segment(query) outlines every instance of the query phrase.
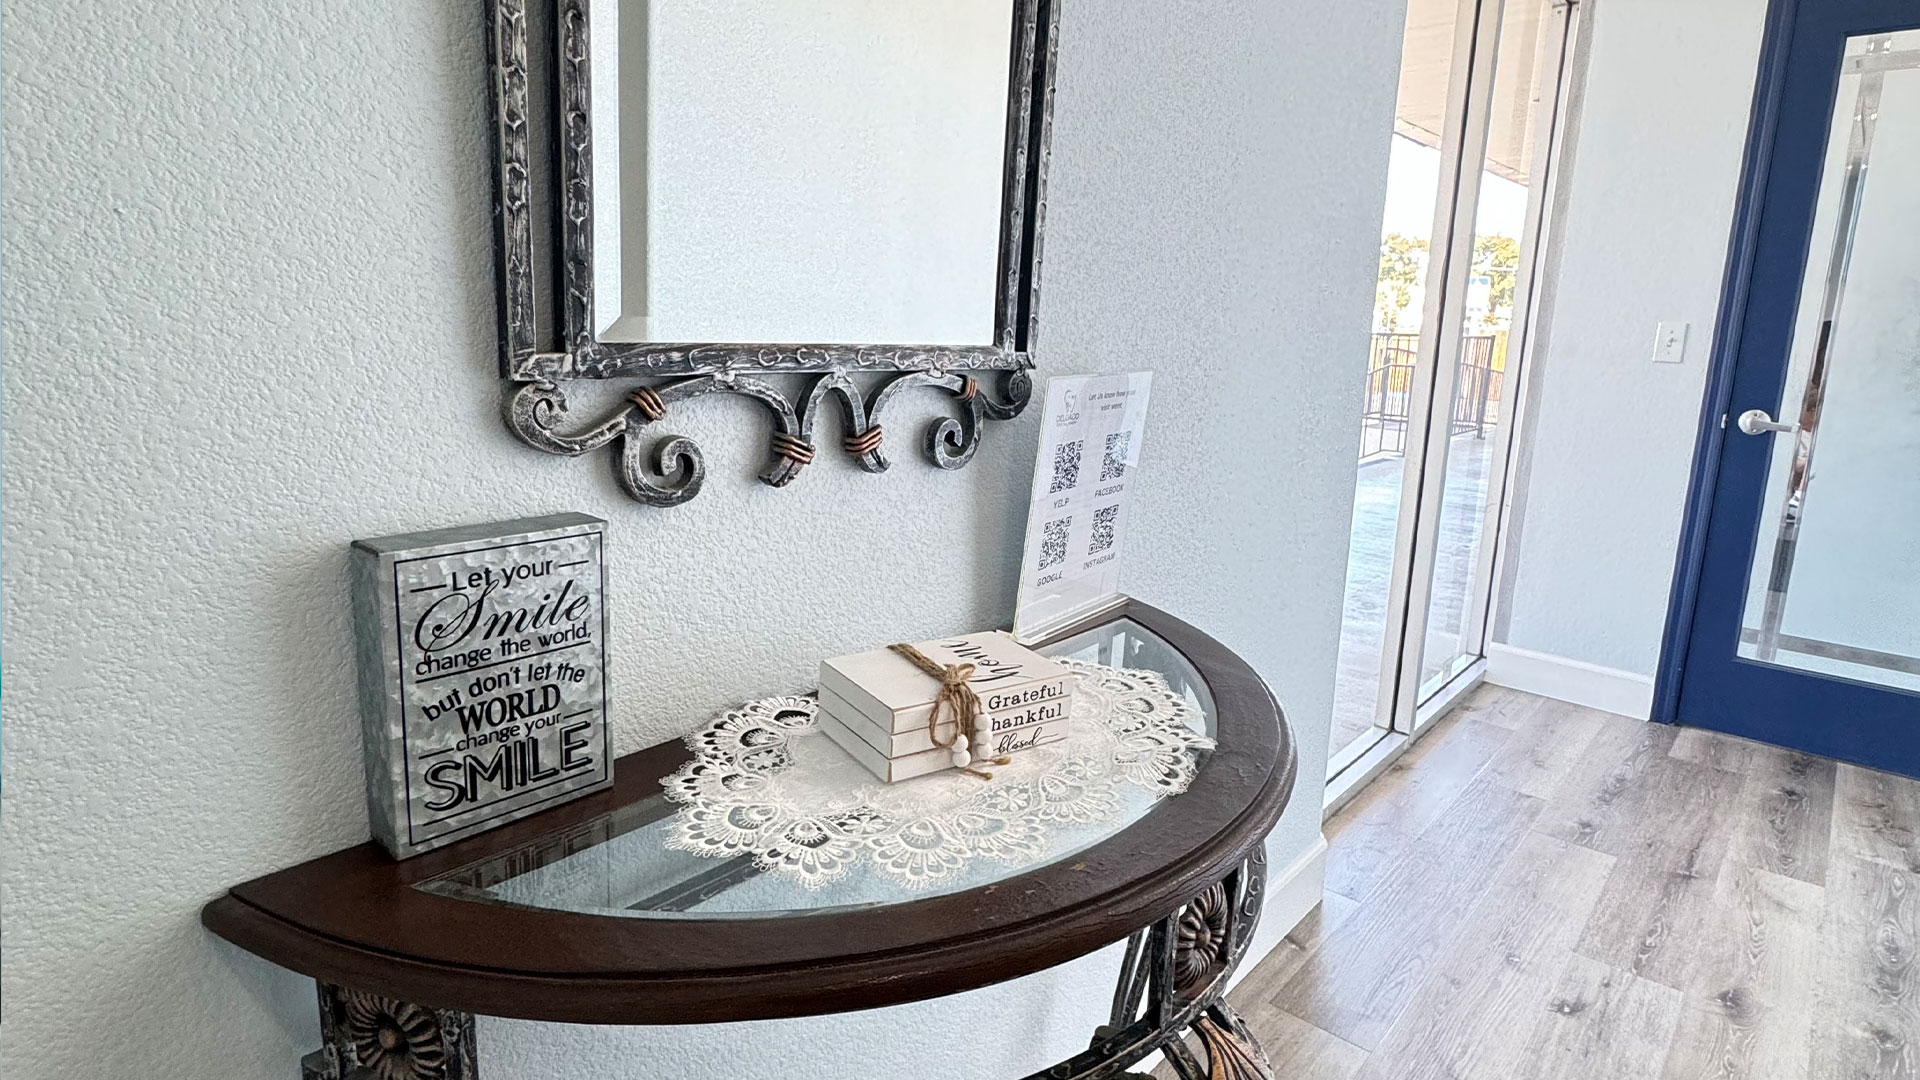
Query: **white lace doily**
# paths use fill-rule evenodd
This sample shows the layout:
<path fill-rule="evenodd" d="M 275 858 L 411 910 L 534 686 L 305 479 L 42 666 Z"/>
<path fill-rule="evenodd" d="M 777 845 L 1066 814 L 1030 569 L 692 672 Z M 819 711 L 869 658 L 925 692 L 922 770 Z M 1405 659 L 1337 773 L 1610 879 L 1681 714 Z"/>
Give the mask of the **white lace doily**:
<path fill-rule="evenodd" d="M 667 847 L 717 859 L 751 855 L 762 871 L 817 890 L 866 865 L 902 888 L 921 889 L 949 879 L 974 858 L 1033 863 L 1047 855 L 1056 831 L 1082 834 L 1134 805 L 1184 791 L 1194 777 L 1200 751 L 1213 748 L 1198 710 L 1155 673 L 1062 660 L 1077 677 L 1068 739 L 1014 755 L 1012 765 L 992 766 L 989 781 L 948 770 L 892 785 L 881 782 L 815 728 L 813 696 L 767 697 L 726 712 L 686 737 L 695 759 L 662 781 L 668 799 L 684 804 L 668 832 Z"/>

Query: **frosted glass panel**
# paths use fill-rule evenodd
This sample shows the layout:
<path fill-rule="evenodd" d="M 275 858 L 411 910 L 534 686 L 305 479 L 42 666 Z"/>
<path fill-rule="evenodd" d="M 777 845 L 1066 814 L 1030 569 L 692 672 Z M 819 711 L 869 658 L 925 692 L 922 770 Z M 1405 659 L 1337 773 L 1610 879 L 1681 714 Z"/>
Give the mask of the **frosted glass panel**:
<path fill-rule="evenodd" d="M 1895 687 L 1920 689 L 1920 29 L 1852 39 L 1844 61 L 1796 321 L 1786 392 L 1776 419 L 1797 429 L 1774 435 L 1767 498 L 1745 606 L 1740 656 Z"/>

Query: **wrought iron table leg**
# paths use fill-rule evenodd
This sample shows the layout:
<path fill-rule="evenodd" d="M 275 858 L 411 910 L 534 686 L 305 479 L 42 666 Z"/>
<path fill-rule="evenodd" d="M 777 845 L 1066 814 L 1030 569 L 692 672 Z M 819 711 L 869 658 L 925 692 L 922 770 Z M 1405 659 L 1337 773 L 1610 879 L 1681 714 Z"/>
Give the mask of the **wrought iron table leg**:
<path fill-rule="evenodd" d="M 1142 1075 L 1127 1070 L 1147 1055 L 1160 1049 L 1183 1080 L 1274 1080 L 1271 1067 L 1253 1035 L 1225 1000 L 1226 984 L 1250 945 L 1264 897 L 1265 851 L 1258 849 L 1240 866 L 1174 914 L 1133 935 L 1127 944 L 1109 1022 L 1097 1029 L 1088 1050 L 1026 1080 L 1118 1080 Z M 1204 1063 L 1184 1039 L 1191 1032 L 1207 1059 Z"/>
<path fill-rule="evenodd" d="M 301 1080 L 477 1080 L 477 1055 L 472 1014 L 428 1008 L 357 990 L 322 983 L 317 986 L 323 1047 L 303 1057 L 301 1064 Z"/>

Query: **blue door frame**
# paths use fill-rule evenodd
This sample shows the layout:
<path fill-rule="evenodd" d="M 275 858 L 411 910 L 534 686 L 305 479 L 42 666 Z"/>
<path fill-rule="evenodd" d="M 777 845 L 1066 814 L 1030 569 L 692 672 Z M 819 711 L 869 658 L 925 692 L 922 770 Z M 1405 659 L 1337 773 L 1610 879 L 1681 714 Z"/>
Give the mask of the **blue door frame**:
<path fill-rule="evenodd" d="M 1652 719 L 1705 727 L 1909 775 L 1920 775 L 1920 695 L 1739 659 L 1737 651 L 1749 567 L 1761 523 L 1763 493 L 1770 463 L 1771 439 L 1741 435 L 1728 418 L 1753 407 L 1778 415 L 1782 393 L 1844 43 L 1848 36 L 1920 26 L 1920 0 L 1773 0 L 1769 7 L 1741 180 L 1655 688 Z"/>

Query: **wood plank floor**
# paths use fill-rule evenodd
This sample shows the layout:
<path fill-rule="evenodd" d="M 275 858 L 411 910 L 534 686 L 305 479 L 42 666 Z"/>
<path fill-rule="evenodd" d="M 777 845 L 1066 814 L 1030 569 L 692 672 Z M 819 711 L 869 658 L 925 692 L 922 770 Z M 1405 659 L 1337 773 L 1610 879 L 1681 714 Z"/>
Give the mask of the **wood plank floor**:
<path fill-rule="evenodd" d="M 1920 782 L 1704 731 L 1660 726 L 1485 686 L 1328 823 L 1329 867 L 1324 905 L 1246 976 L 1230 999 L 1270 1051 L 1279 1078 L 1485 1080 L 1920 1080 Z"/>

